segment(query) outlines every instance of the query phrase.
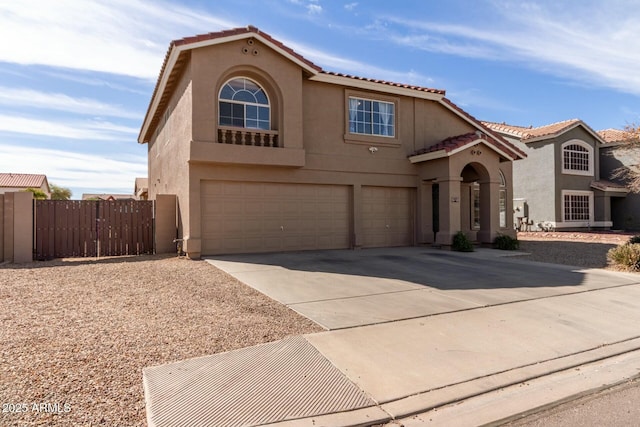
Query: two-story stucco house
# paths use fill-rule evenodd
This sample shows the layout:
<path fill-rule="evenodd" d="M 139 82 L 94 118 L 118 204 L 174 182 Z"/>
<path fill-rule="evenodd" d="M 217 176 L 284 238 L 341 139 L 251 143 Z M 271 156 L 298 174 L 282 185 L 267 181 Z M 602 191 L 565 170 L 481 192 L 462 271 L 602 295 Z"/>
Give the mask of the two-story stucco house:
<path fill-rule="evenodd" d="M 513 172 L 514 220 L 520 229 L 553 229 L 564 230 L 598 228 L 608 228 L 612 226 L 611 211 L 612 201 L 620 197 L 625 197 L 628 191 L 624 186 L 600 178 L 600 148 L 603 143 L 602 137 L 581 120 L 574 119 L 539 127 L 523 127 L 497 123 L 483 122 L 487 126 L 521 148 L 527 155 L 526 160 L 515 163 Z"/>
<path fill-rule="evenodd" d="M 184 249 L 190 257 L 212 254 L 320 249 L 381 247 L 435 243 L 450 245 L 453 235 L 461 229 L 477 242 L 491 242 L 498 233 L 512 233 L 512 161 L 525 157 L 521 150 L 486 127 L 445 98 L 445 91 L 327 72 L 254 26 L 181 39 L 171 42 L 137 141 L 148 145 L 149 199 L 161 193 L 178 195 L 179 237 L 184 238 Z"/>

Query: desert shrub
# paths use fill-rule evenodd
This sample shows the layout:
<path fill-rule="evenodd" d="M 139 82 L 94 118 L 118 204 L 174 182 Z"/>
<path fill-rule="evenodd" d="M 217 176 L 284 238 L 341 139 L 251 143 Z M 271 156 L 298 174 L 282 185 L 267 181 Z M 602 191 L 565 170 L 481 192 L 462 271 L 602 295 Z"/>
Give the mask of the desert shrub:
<path fill-rule="evenodd" d="M 640 271 L 640 243 L 628 243 L 616 247 L 609 250 L 607 254 L 607 258 L 609 262 L 622 269 L 629 271 Z"/>
<path fill-rule="evenodd" d="M 452 249 L 456 251 L 465 252 L 473 252 L 474 248 L 472 242 L 468 238 L 464 232 L 460 231 L 455 234 L 453 238 Z"/>
<path fill-rule="evenodd" d="M 495 248 L 502 250 L 515 250 L 519 249 L 519 242 L 517 239 L 507 235 L 499 234 L 494 240 L 494 244 Z"/>
<path fill-rule="evenodd" d="M 630 244 L 640 244 L 640 235 L 636 235 L 631 237 L 628 242 Z"/>

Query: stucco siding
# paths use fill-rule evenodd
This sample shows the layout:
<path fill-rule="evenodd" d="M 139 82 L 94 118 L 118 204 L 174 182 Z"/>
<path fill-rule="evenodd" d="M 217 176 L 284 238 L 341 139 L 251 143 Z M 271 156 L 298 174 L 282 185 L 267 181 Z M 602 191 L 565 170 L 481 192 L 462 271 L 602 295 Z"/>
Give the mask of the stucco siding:
<path fill-rule="evenodd" d="M 162 113 L 162 118 L 154 137 L 148 145 L 149 199 L 154 200 L 158 194 L 172 194 L 177 196 L 178 206 L 189 206 L 189 172 L 188 168 L 189 152 L 189 143 L 192 138 L 191 128 L 192 114 L 192 92 L 191 69 L 188 65 L 180 78 L 175 90 L 168 103 L 166 111 Z M 179 226 L 180 232 L 188 227 L 188 217 L 179 214 Z"/>
<path fill-rule="evenodd" d="M 513 164 L 513 199 L 526 199 L 528 207 L 528 218 L 536 223 L 547 221 L 556 221 L 556 198 L 555 193 L 556 189 L 555 176 L 555 152 L 553 144 L 537 143 L 531 143 L 526 146 L 526 153 L 528 157 L 524 160 L 518 161 Z"/>

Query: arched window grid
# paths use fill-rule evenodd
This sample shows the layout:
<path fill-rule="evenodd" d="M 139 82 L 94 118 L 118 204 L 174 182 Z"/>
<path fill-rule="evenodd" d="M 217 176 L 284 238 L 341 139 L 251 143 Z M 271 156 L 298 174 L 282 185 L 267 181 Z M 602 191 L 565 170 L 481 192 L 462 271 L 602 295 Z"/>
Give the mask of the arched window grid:
<path fill-rule="evenodd" d="M 573 141 L 568 141 L 562 145 L 562 167 L 563 173 L 586 175 L 591 175 L 593 168 L 593 148 L 589 145 L 581 141 L 575 140 Z"/>
<path fill-rule="evenodd" d="M 235 77 L 226 82 L 221 88 L 219 96 L 219 125 L 254 129 L 271 130 L 271 115 L 269 98 L 265 90 L 256 82 L 246 77 Z"/>

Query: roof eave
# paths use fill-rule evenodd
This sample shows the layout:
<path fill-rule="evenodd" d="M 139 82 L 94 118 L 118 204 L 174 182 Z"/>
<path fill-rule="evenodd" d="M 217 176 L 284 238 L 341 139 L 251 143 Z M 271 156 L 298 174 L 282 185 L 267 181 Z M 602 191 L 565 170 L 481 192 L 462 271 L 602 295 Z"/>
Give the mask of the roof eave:
<path fill-rule="evenodd" d="M 365 79 L 337 75 L 324 73 L 318 73 L 309 78 L 308 80 L 344 86 L 354 87 L 360 89 L 399 95 L 435 101 L 439 101 L 446 96 L 442 93 L 423 90 L 418 90 L 414 88 L 400 87 L 385 83 L 372 81 Z"/>

